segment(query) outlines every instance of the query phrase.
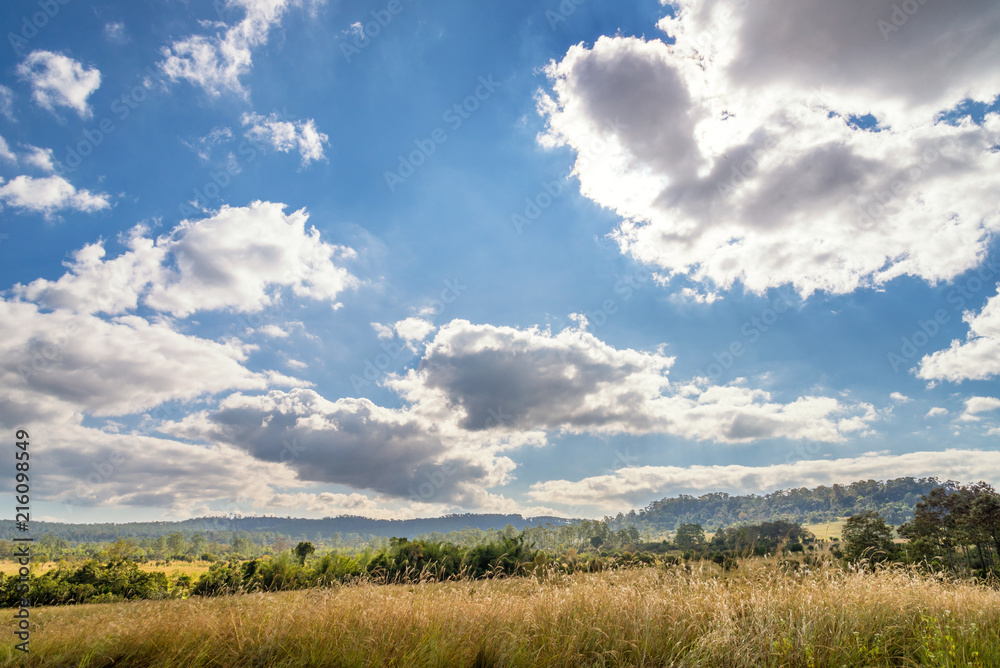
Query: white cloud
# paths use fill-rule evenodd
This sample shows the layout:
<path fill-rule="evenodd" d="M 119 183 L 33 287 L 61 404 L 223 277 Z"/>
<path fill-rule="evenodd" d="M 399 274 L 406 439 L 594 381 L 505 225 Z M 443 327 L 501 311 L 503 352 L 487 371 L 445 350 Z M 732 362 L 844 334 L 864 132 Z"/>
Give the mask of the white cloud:
<path fill-rule="evenodd" d="M 36 146 L 28 146 L 27 151 L 23 158 L 25 163 L 45 172 L 50 173 L 55 171 L 54 158 L 52 149 L 35 147 Z"/>
<path fill-rule="evenodd" d="M 294 389 L 288 392 L 273 391 L 264 396 L 231 395 L 222 402 L 217 410 L 192 414 L 180 421 L 163 427 L 166 432 L 186 438 L 231 444 L 264 461 L 287 462 L 304 479 L 317 482 L 346 484 L 358 489 L 369 489 L 395 497 L 421 499 L 441 498 L 467 501 L 476 488 L 503 484 L 514 465 L 511 461 L 465 442 L 453 430 L 430 423 L 418 414 L 406 410 L 383 408 L 366 399 L 340 399 L 332 403 L 311 390 Z"/>
<path fill-rule="evenodd" d="M 463 429 L 476 432 L 527 433 L 542 431 L 601 434 L 672 434 L 691 439 L 721 442 L 746 442 L 766 438 L 811 439 L 825 441 L 842 441 L 846 434 L 864 430 L 875 417 L 873 408 L 865 404 L 847 406 L 832 398 L 807 396 L 788 403 L 776 402 L 770 393 L 738 384 L 714 386 L 701 379 L 684 384 L 672 384 L 666 376 L 675 359 L 658 354 L 611 347 L 583 329 L 566 329 L 555 334 L 536 328 L 522 330 L 454 320 L 443 326 L 429 343 L 418 367 L 386 383 L 422 411 L 436 419 L 456 418 Z"/>
<path fill-rule="evenodd" d="M 233 389 L 258 390 L 282 384 L 280 375 L 252 372 L 243 367 L 249 349 L 235 342 L 219 343 L 179 333 L 166 322 L 150 322 L 137 316 L 122 316 L 109 321 L 89 315 L 60 310 L 45 313 L 32 303 L 0 301 L 0 338 L 5 344 L 0 355 L 0 380 L 3 397 L 0 422 L 9 424 L 84 413 L 95 416 L 118 416 L 144 411 L 171 400 L 187 401 Z M 291 378 L 295 385 L 308 384 Z"/>
<path fill-rule="evenodd" d="M 0 186 L 0 201 L 12 207 L 40 213 L 49 217 L 62 210 L 72 210 L 89 213 L 110 207 L 109 196 L 104 193 L 94 194 L 85 189 L 77 189 L 62 177 L 57 175 L 38 178 L 21 175 Z"/>
<path fill-rule="evenodd" d="M 970 481 L 1000 482 L 1000 452 L 992 451 L 949 449 L 942 452 L 915 452 L 902 454 L 868 453 L 858 457 L 827 460 L 802 460 L 789 463 L 764 466 L 727 465 L 678 467 L 672 466 L 632 466 L 619 469 L 609 474 L 589 477 L 578 481 L 552 480 L 533 484 L 527 495 L 536 501 L 588 507 L 607 512 L 621 511 L 625 507 L 642 505 L 651 500 L 683 493 L 727 491 L 733 493 L 765 493 L 780 489 L 849 483 L 857 480 L 897 478 L 901 476 L 932 477 Z"/>
<path fill-rule="evenodd" d="M 974 396 L 965 399 L 965 409 L 963 413 L 958 419 L 962 421 L 980 421 L 980 414 L 994 411 L 1000 408 L 1000 399 L 992 397 L 984 397 Z"/>
<path fill-rule="evenodd" d="M 273 302 L 274 297 L 267 292 L 269 287 L 288 286 L 296 296 L 320 300 L 334 300 L 339 293 L 358 284 L 357 278 L 336 263 L 356 256 L 353 250 L 321 241 L 319 232 L 313 227 L 305 228 L 309 216 L 303 209 L 285 215 L 283 203 L 255 202 L 248 207 L 236 208 L 225 206 L 213 217 L 198 221 L 183 221 L 169 237 L 158 239 L 157 245 L 172 254 L 177 269 L 169 270 L 165 281 L 152 286 L 145 302 L 151 307 L 183 316 L 197 311 L 230 307 L 245 311 L 259 310 Z"/>
<path fill-rule="evenodd" d="M 39 279 L 26 286 L 16 285 L 14 294 L 50 307 L 114 314 L 134 309 L 139 302 L 158 311 L 183 318 L 195 312 L 230 308 L 246 312 L 260 310 L 279 299 L 279 288 L 290 288 L 294 296 L 333 301 L 341 292 L 359 285 L 359 281 L 338 263 L 355 256 L 353 249 L 324 243 L 315 227 L 305 228 L 309 216 L 303 209 L 286 215 L 283 203 L 255 202 L 247 207 L 224 207 L 213 216 L 195 221 L 187 220 L 154 241 L 146 236 L 146 229 L 138 226 L 127 240 L 128 252 L 106 261 L 103 243 L 90 244 L 76 253 L 67 273 L 56 281 Z"/>
<path fill-rule="evenodd" d="M 917 377 L 931 381 L 944 380 L 955 382 L 966 380 L 982 380 L 1000 375 L 1000 295 L 995 295 L 989 299 L 981 311 L 977 314 L 966 312 L 962 319 L 969 324 L 969 332 L 966 341 L 953 340 L 949 348 L 933 353 L 922 358 L 916 373 Z"/>
<path fill-rule="evenodd" d="M 16 155 L 10 150 L 9 146 L 4 138 L 0 136 L 0 158 L 8 161 L 16 163 L 17 159 Z"/>
<path fill-rule="evenodd" d="M 105 37 L 111 42 L 121 44 L 127 41 L 124 24 L 120 22 L 108 22 L 104 26 Z"/>
<path fill-rule="evenodd" d="M 435 325 L 425 318 L 415 317 L 409 317 L 397 322 L 393 325 L 393 329 L 398 336 L 409 343 L 414 343 L 422 341 L 431 333 L 436 329 Z"/>
<path fill-rule="evenodd" d="M 2 115 L 12 122 L 15 120 L 13 113 L 13 93 L 10 88 L 0 85 L 0 115 Z"/>
<path fill-rule="evenodd" d="M 895 402 L 902 404 L 908 403 L 912 401 L 910 397 L 898 392 L 892 392 L 889 397 Z"/>
<path fill-rule="evenodd" d="M 241 450 L 223 445 L 194 445 L 138 433 L 112 433 L 79 425 L 46 423 L 37 425 L 32 431 L 38 456 L 46 458 L 48 465 L 38 471 L 40 488 L 53 490 L 52 499 L 62 504 L 59 508 L 65 521 L 81 522 L 84 509 L 100 506 L 156 508 L 168 516 L 187 517 L 206 514 L 204 507 L 214 505 L 224 512 L 234 507 L 243 512 L 266 507 L 280 489 L 293 489 L 301 486 L 292 470 L 283 464 L 256 460 Z"/>
<path fill-rule="evenodd" d="M 391 339 L 395 337 L 395 334 L 392 328 L 383 324 L 375 322 L 369 323 L 375 331 L 379 339 Z"/>
<path fill-rule="evenodd" d="M 723 298 L 718 293 L 709 291 L 707 292 L 701 292 L 693 288 L 686 287 L 675 293 L 677 300 L 698 303 L 711 304 Z"/>
<path fill-rule="evenodd" d="M 505 453 L 519 447 L 545 445 L 549 433 L 634 434 L 665 433 L 700 441 L 745 442 L 768 438 L 812 439 L 837 442 L 866 429 L 875 416 L 871 406 L 847 405 L 825 397 L 804 397 L 787 404 L 775 402 L 768 393 L 736 385 L 709 386 L 702 381 L 674 387 L 665 376 L 674 359 L 655 354 L 615 349 L 579 328 L 554 333 L 536 328 L 516 329 L 454 320 L 440 328 L 428 344 L 418 367 L 401 376 L 391 374 L 384 384 L 404 399 L 402 408 L 385 408 L 365 398 L 326 399 L 313 390 L 272 391 L 262 397 L 238 393 L 225 398 L 216 409 L 201 411 L 161 426 L 161 430 L 175 436 L 238 447 L 261 460 L 287 462 L 304 481 L 341 484 L 419 503 L 457 504 L 464 508 L 511 509 L 518 503 L 487 490 L 510 482 L 515 464 Z"/>
<path fill-rule="evenodd" d="M 184 79 L 201 87 L 212 96 L 218 96 L 224 91 L 229 91 L 246 98 L 247 93 L 239 79 L 250 70 L 252 63 L 252 50 L 265 44 L 271 28 L 278 25 L 289 8 L 303 5 L 301 0 L 228 0 L 227 6 L 244 10 L 245 16 L 240 22 L 211 37 L 196 35 L 174 42 L 163 50 L 164 60 L 160 63 L 164 73 L 174 81 Z"/>
<path fill-rule="evenodd" d="M 290 335 L 288 332 L 277 325 L 272 324 L 268 324 L 254 330 L 256 332 L 270 338 L 286 338 Z"/>
<path fill-rule="evenodd" d="M 213 148 L 232 139 L 233 135 L 231 128 L 221 126 L 212 129 L 207 136 L 197 138 L 191 142 L 182 142 L 188 147 L 194 151 L 199 158 L 206 161 L 210 160 Z"/>
<path fill-rule="evenodd" d="M 940 416 L 948 415 L 949 411 L 942 407 L 932 407 L 927 413 L 925 417 L 930 418 Z"/>
<path fill-rule="evenodd" d="M 267 116 L 253 113 L 245 113 L 241 118 L 242 125 L 248 126 L 245 134 L 256 141 L 268 144 L 276 150 L 285 153 L 295 150 L 299 152 L 303 166 L 307 166 L 311 161 L 325 159 L 323 146 L 328 144 L 328 136 L 317 131 L 314 120 L 300 121 L 285 121 L 280 119 L 277 113 L 272 113 Z"/>
<path fill-rule="evenodd" d="M 32 51 L 18 67 L 18 74 L 32 85 L 34 101 L 47 110 L 55 112 L 55 106 L 64 106 L 73 109 L 84 119 L 93 115 L 87 103 L 88 97 L 99 88 L 101 80 L 100 72 L 95 68 L 87 69 L 78 62 L 64 55 L 46 51 Z"/>
<path fill-rule="evenodd" d="M 546 146 L 566 145 L 576 150 L 581 193 L 623 217 L 613 236 L 624 253 L 666 272 L 727 289 L 738 282 L 755 292 L 790 283 L 804 295 L 820 289 L 840 294 L 907 274 L 933 282 L 950 278 L 980 264 L 990 235 L 1000 229 L 994 194 L 1000 183 L 1000 114 L 989 115 L 982 125 L 937 123 L 937 116 L 968 98 L 990 102 L 1000 90 L 1000 46 L 993 37 L 1000 26 L 1000 5 L 968 2 L 960 7 L 920 5 L 920 15 L 884 40 L 875 17 L 892 15 L 893 1 L 821 3 L 774 0 L 740 11 L 715 0 L 680 0 L 676 18 L 665 18 L 658 25 L 677 42 L 603 36 L 590 48 L 577 44 L 547 70 L 553 90 L 539 97 L 539 109 L 549 124 L 539 140 Z M 875 115 L 882 131 L 868 131 L 849 125 L 850 116 Z"/>

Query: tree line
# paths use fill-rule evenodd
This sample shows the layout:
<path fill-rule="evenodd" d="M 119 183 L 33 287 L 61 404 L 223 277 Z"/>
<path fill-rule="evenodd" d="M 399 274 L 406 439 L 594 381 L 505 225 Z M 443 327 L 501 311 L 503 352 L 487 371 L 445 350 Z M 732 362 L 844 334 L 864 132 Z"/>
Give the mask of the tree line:
<path fill-rule="evenodd" d="M 368 548 L 354 555 L 332 550 L 320 556 L 310 558 L 316 551 L 311 542 L 304 541 L 274 557 L 213 563 L 198 579 L 183 574 L 171 580 L 164 572 L 145 572 L 134 558 L 132 543 L 122 540 L 108 547 L 105 560 L 90 559 L 77 566 L 62 562 L 56 568 L 29 578 L 29 595 L 33 605 L 51 605 L 234 594 L 258 591 L 282 591 L 363 580 L 385 583 L 435 581 L 505 577 L 552 570 L 569 574 L 582 570 L 587 572 L 654 563 L 653 555 L 624 552 L 613 554 L 578 554 L 574 548 L 561 555 L 553 555 L 534 548 L 523 533 L 471 547 L 402 538 L 391 538 L 387 547 L 378 551 Z M 22 598 L 19 576 L 0 574 L 0 606 L 16 607 Z"/>
<path fill-rule="evenodd" d="M 739 525 L 783 520 L 807 524 L 826 522 L 868 511 L 875 511 L 895 525 L 912 519 L 916 502 L 938 486 L 953 489 L 959 485 L 952 481 L 942 482 L 936 477 L 919 478 L 904 477 L 885 481 L 867 480 L 849 484 L 780 490 L 764 495 L 730 495 L 726 493 L 710 493 L 699 496 L 681 495 L 652 502 L 638 512 L 632 511 L 605 518 L 612 530 L 632 525 L 647 535 L 673 531 L 683 524 L 698 524 L 708 530 Z"/>
<path fill-rule="evenodd" d="M 969 485 L 950 484 L 933 488 L 916 504 L 913 518 L 899 526 L 895 531 L 906 543 L 895 542 L 893 528 L 874 510 L 852 516 L 846 523 L 843 532 L 845 558 L 853 561 L 917 563 L 935 570 L 946 570 L 956 574 L 972 574 L 977 575 L 1000 574 L 1000 496 L 993 487 L 984 482 Z"/>

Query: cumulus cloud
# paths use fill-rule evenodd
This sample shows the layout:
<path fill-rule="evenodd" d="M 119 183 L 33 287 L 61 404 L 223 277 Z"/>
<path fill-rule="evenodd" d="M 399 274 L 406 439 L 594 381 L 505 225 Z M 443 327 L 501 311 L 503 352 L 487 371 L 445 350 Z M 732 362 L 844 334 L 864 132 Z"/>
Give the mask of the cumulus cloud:
<path fill-rule="evenodd" d="M 10 150 L 9 146 L 4 138 L 0 136 L 0 158 L 7 161 L 16 163 L 17 159 L 16 155 Z"/>
<path fill-rule="evenodd" d="M 24 156 L 24 162 L 29 165 L 44 172 L 50 173 L 55 171 L 55 167 L 53 153 L 53 149 L 28 146 L 26 154 Z"/>
<path fill-rule="evenodd" d="M 521 329 L 474 324 L 458 319 L 442 327 L 428 345 L 418 368 L 387 383 L 410 402 L 437 416 L 457 415 L 463 430 L 554 431 L 572 433 L 672 434 L 696 440 L 739 442 L 780 437 L 838 441 L 874 420 L 874 410 L 868 405 L 847 406 L 832 398 L 806 396 L 789 403 L 779 403 L 768 392 L 735 383 L 724 386 L 710 385 L 703 379 L 673 385 L 667 375 L 675 359 L 660 354 L 613 348 L 581 328 L 569 328 L 557 333 L 537 328 Z"/>
<path fill-rule="evenodd" d="M 51 217 L 58 211 L 71 210 L 89 213 L 110 207 L 109 196 L 104 193 L 93 193 L 85 189 L 78 189 L 61 176 L 55 175 L 38 178 L 24 175 L 20 175 L 0 186 L 0 201 L 15 208 L 40 213 L 47 217 Z"/>
<path fill-rule="evenodd" d="M 226 90 L 246 98 L 247 93 L 239 79 L 250 70 L 252 63 L 252 50 L 266 43 L 271 29 L 279 24 L 289 8 L 303 6 L 302 0 L 228 0 L 227 5 L 245 12 L 244 18 L 237 24 L 225 28 L 213 36 L 195 35 L 174 42 L 163 50 L 164 60 L 159 64 L 166 75 L 173 81 L 184 79 L 202 88 L 212 96 L 218 96 Z"/>
<path fill-rule="evenodd" d="M 80 522 L 86 509 L 101 506 L 157 508 L 167 516 L 180 518 L 207 514 L 213 506 L 217 512 L 252 512 L 254 508 L 265 509 L 284 491 L 302 486 L 291 469 L 281 463 L 258 461 L 242 450 L 224 445 L 194 445 L 170 439 L 135 433 L 116 434 L 72 424 L 46 423 L 35 426 L 31 431 L 37 454 L 49 463 L 39 471 L 38 489 L 53 490 L 52 499 L 60 504 L 58 511 L 64 521 Z"/>
<path fill-rule="evenodd" d="M 280 119 L 277 113 L 272 113 L 267 116 L 254 113 L 245 113 L 241 118 L 242 124 L 247 127 L 246 135 L 255 141 L 269 145 L 276 150 L 285 153 L 295 150 L 299 152 L 303 167 L 316 160 L 325 159 L 324 145 L 328 144 L 328 136 L 316 129 L 314 120 L 300 121 L 288 121 Z"/>
<path fill-rule="evenodd" d="M 885 479 L 887 470 L 894 476 L 934 477 L 970 481 L 1000 482 L 1000 452 L 992 451 L 949 449 L 941 452 L 915 452 L 902 454 L 870 453 L 857 457 L 828 460 L 806 460 L 766 466 L 725 465 L 680 467 L 668 466 L 632 466 L 619 469 L 610 474 L 585 478 L 579 481 L 557 480 L 534 483 L 527 495 L 536 501 L 588 507 L 605 512 L 620 511 L 623 506 L 642 505 L 651 500 L 683 493 L 727 491 L 733 493 L 764 493 L 779 489 L 850 483 L 857 480 Z"/>
<path fill-rule="evenodd" d="M 87 102 L 88 97 L 99 88 L 101 81 L 100 71 L 95 68 L 87 69 L 80 63 L 64 55 L 42 50 L 32 51 L 18 67 L 18 75 L 29 82 L 33 89 L 32 96 L 35 102 L 47 110 L 54 112 L 56 106 L 64 106 L 73 109 L 83 118 L 93 116 Z"/>
<path fill-rule="evenodd" d="M 884 37 L 876 19 L 893 15 L 893 0 L 809 3 L 780 0 L 737 8 L 715 0 L 680 0 L 675 14 L 658 24 L 676 43 L 625 37 L 600 37 L 591 48 L 578 44 L 547 68 L 552 90 L 539 96 L 539 110 L 548 123 L 539 140 L 545 146 L 568 146 L 577 152 L 575 170 L 583 194 L 623 217 L 613 236 L 623 252 L 666 273 L 728 289 L 738 282 L 754 293 L 788 283 L 805 295 L 819 289 L 840 294 L 909 274 L 932 282 L 956 276 L 981 262 L 990 235 L 1000 229 L 1000 216 L 994 198 L 1000 172 L 1000 115 L 989 114 L 982 124 L 943 122 L 939 116 L 968 99 L 991 102 L 1000 91 L 1000 46 L 993 37 L 1000 26 L 1000 5 L 968 2 L 959 7 L 920 5 L 919 16 Z M 869 113 L 877 119 L 874 129 L 856 120 Z"/>
<path fill-rule="evenodd" d="M 415 412 L 381 407 L 366 399 L 340 399 L 332 403 L 311 390 L 294 389 L 288 392 L 273 391 L 264 396 L 230 395 L 215 411 L 197 413 L 163 429 L 177 436 L 223 443 L 244 449 L 257 459 L 287 463 L 303 478 L 315 482 L 338 483 L 361 489 L 369 489 L 397 497 L 467 499 L 474 486 L 493 486 L 504 483 L 513 463 L 507 458 L 469 447 L 454 430 L 429 422 Z"/>
<path fill-rule="evenodd" d="M 275 302 L 281 288 L 289 288 L 295 296 L 334 301 L 338 294 L 360 282 L 340 264 L 355 255 L 352 249 L 325 243 L 314 226 L 307 229 L 308 214 L 302 209 L 287 215 L 281 203 L 255 202 L 246 207 L 224 207 L 215 215 L 199 220 L 184 220 L 168 234 L 152 240 L 141 225 L 126 240 L 129 251 L 107 261 L 102 241 L 79 249 L 68 266 L 69 271 L 54 282 L 41 278 L 25 286 L 14 286 L 15 295 L 50 307 L 116 314 L 135 308 L 140 303 L 164 313 L 184 317 L 199 311 L 226 309 L 255 312 Z"/>
<path fill-rule="evenodd" d="M 932 407 L 927 413 L 925 417 L 930 418 L 940 416 L 948 415 L 949 411 L 942 407 Z"/>
<path fill-rule="evenodd" d="M 0 355 L 0 380 L 4 389 L 0 420 L 5 424 L 75 415 L 114 416 L 138 413 L 172 400 L 188 401 L 227 390 L 263 390 L 284 380 L 300 386 L 308 383 L 265 372 L 251 372 L 242 365 L 250 349 L 235 342 L 220 343 L 180 333 L 164 322 L 151 322 L 134 315 L 121 316 L 108 321 L 95 316 L 62 310 L 43 312 L 33 303 L 0 301 L 0 340 L 6 342 Z"/>
<path fill-rule="evenodd" d="M 931 381 L 945 380 L 953 382 L 988 379 L 1000 375 L 1000 294 L 990 298 L 979 313 L 965 312 L 962 319 L 969 324 L 969 332 L 965 341 L 953 340 L 948 348 L 923 357 L 916 372 L 917 377 Z"/>
<path fill-rule="evenodd" d="M 414 343 L 422 341 L 435 330 L 435 325 L 427 319 L 415 316 L 409 317 L 397 322 L 393 325 L 393 329 L 396 335 L 409 343 Z M 381 331 L 379 331 L 380 338 L 384 338 Z"/>
<path fill-rule="evenodd" d="M 891 392 L 890 397 L 894 402 L 902 404 L 908 403 L 912 401 L 910 397 L 898 392 Z"/>
<path fill-rule="evenodd" d="M 980 414 L 994 411 L 1000 408 L 1000 399 L 992 397 L 986 397 L 975 396 L 965 399 L 965 410 L 958 420 L 967 421 L 980 421 Z"/>
<path fill-rule="evenodd" d="M 418 367 L 402 375 L 390 375 L 384 384 L 403 398 L 402 408 L 382 407 L 365 398 L 343 398 L 332 402 L 311 389 L 274 390 L 265 395 L 232 394 L 217 406 L 162 425 L 159 429 L 174 436 L 237 447 L 262 460 L 285 462 L 305 481 L 342 484 L 398 498 L 484 509 L 513 509 L 518 503 L 488 490 L 511 481 L 515 463 L 504 453 L 520 447 L 544 445 L 551 433 L 617 434 L 672 434 L 699 441 L 744 442 L 776 437 L 838 441 L 867 428 L 876 414 L 865 404 L 848 405 L 826 397 L 803 397 L 789 403 L 778 403 L 766 392 L 737 385 L 710 386 L 703 380 L 675 386 L 666 377 L 674 358 L 628 349 L 616 349 L 579 328 L 554 333 L 537 328 L 519 329 L 455 320 L 441 327 L 427 345 Z"/>

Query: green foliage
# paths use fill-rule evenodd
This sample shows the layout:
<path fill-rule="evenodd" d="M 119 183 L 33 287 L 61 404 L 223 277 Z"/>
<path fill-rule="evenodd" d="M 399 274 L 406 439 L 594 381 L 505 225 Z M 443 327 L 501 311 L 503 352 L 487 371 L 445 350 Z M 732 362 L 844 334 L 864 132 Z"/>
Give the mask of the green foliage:
<path fill-rule="evenodd" d="M 783 546 L 792 551 L 801 551 L 802 543 L 814 541 L 814 536 L 797 523 L 778 520 L 779 521 L 721 529 L 717 531 L 709 545 L 710 549 L 717 551 L 731 551 L 743 556 L 773 554 Z M 793 548 L 796 544 L 800 548 Z"/>
<path fill-rule="evenodd" d="M 29 588 L 32 605 L 55 605 L 59 604 L 158 598 L 166 596 L 169 583 L 166 575 L 161 572 L 144 573 L 134 561 L 121 559 L 104 563 L 93 560 L 86 561 L 79 568 L 71 569 L 62 565 L 39 576 L 29 576 Z M 0 577 L 0 599 L 5 607 L 13 607 L 22 599 L 18 587 L 21 582 L 18 576 Z"/>
<path fill-rule="evenodd" d="M 736 525 L 784 520 L 806 523 L 830 521 L 869 510 L 876 510 L 891 523 L 897 524 L 911 519 L 918 499 L 941 485 L 937 478 L 918 478 L 906 477 L 883 482 L 872 480 L 855 482 L 849 485 L 839 485 L 779 490 L 769 494 L 732 496 L 725 493 L 711 493 L 696 497 L 685 495 L 654 501 L 640 511 L 606 518 L 612 531 L 629 525 L 651 534 L 673 531 L 683 524 L 699 524 L 707 530 Z M 944 486 L 953 486 L 957 483 L 947 482 Z"/>
<path fill-rule="evenodd" d="M 677 530 L 674 540 L 675 545 L 682 550 L 698 549 L 704 546 L 706 542 L 705 533 L 701 525 L 685 523 L 680 525 Z"/>
<path fill-rule="evenodd" d="M 876 511 L 868 511 L 849 517 L 843 529 L 843 538 L 844 542 L 843 553 L 848 560 L 857 562 L 864 558 L 874 563 L 892 559 L 897 553 L 897 548 L 893 541 L 893 530 Z"/>
<path fill-rule="evenodd" d="M 294 552 L 299 559 L 301 564 L 304 565 L 307 557 L 316 551 L 315 548 L 311 542 L 299 542 L 297 546 L 295 547 Z"/>
<path fill-rule="evenodd" d="M 934 489 L 917 504 L 914 519 L 899 527 L 899 534 L 908 540 L 907 550 L 909 560 L 936 568 L 945 566 L 953 572 L 965 571 L 983 575 L 1000 572 L 1000 497 L 995 490 L 984 482 L 967 486 L 954 485 Z"/>

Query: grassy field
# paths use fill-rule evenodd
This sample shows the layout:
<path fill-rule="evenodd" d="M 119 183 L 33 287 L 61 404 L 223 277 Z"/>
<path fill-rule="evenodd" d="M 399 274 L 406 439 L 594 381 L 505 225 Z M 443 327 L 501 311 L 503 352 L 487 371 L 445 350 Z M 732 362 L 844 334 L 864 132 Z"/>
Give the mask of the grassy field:
<path fill-rule="evenodd" d="M 848 518 L 844 517 L 833 521 L 814 524 L 804 524 L 803 527 L 814 534 L 819 539 L 829 540 L 832 537 L 841 537 L 843 528 Z"/>
<path fill-rule="evenodd" d="M 403 585 L 364 584 L 274 594 L 77 606 L 33 610 L 32 654 L 16 657 L 10 639 L 0 646 L 0 665 L 189 667 L 394 666 L 486 667 L 547 666 L 823 667 L 830 666 L 1000 666 L 1000 592 L 982 585 L 943 582 L 902 571 L 865 574 L 826 567 L 813 572 L 786 572 L 774 561 L 754 560 L 727 574 L 710 565 L 687 572 L 683 567 L 650 568 L 593 574 Z M 12 619 L 5 614 L 3 635 L 11 639 Z"/>
<path fill-rule="evenodd" d="M 211 563 L 200 561 L 192 562 L 174 561 L 166 565 L 156 562 L 147 562 L 139 565 L 140 569 L 147 572 L 157 571 L 166 573 L 171 579 L 181 575 L 188 575 L 195 579 L 209 570 Z M 31 574 L 39 575 L 56 567 L 57 562 L 36 562 L 31 564 Z M 11 575 L 17 573 L 20 566 L 17 562 L 9 560 L 0 560 L 0 573 Z"/>

